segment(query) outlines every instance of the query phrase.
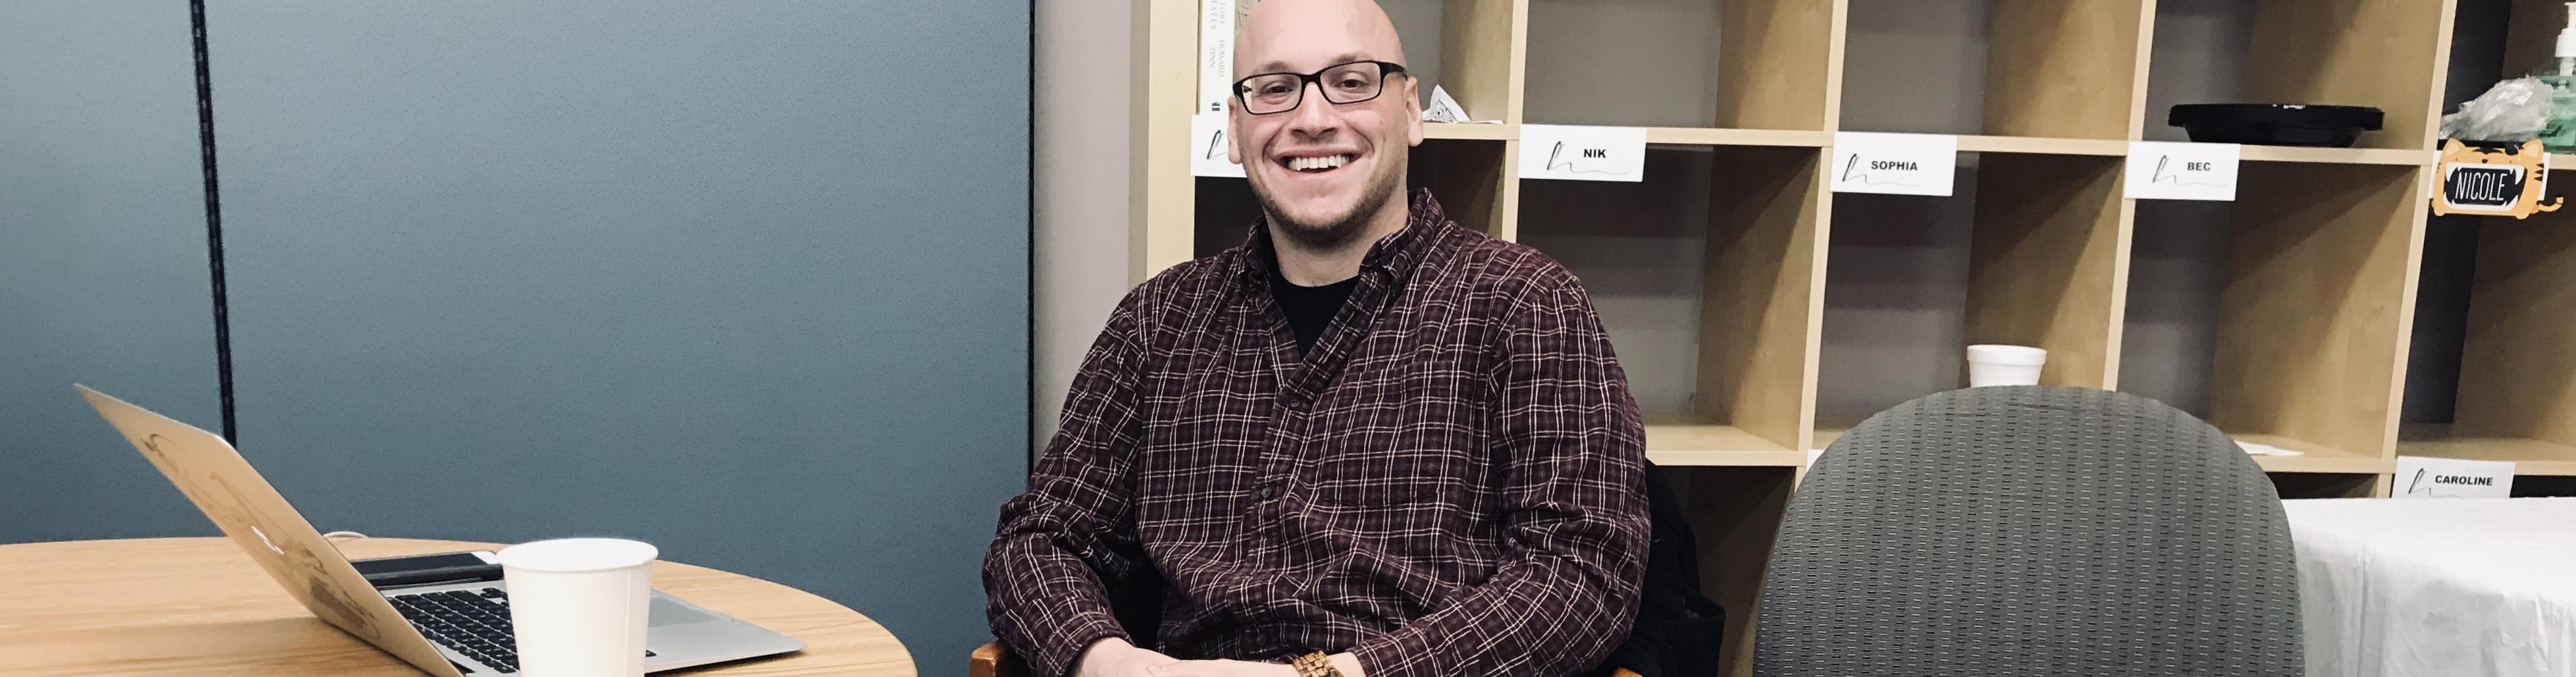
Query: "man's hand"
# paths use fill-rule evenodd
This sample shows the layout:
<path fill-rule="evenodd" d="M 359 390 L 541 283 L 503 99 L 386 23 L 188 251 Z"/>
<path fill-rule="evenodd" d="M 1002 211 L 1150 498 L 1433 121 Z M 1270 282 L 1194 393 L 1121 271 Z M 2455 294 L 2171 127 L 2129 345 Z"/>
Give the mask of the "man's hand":
<path fill-rule="evenodd" d="M 1291 665 L 1233 660 L 1178 660 L 1154 651 L 1136 647 L 1124 639 L 1112 637 L 1100 640 L 1087 649 L 1077 663 L 1074 677 L 1298 677 L 1298 671 Z M 1349 652 L 1329 655 L 1327 660 L 1346 677 L 1365 677 L 1357 657 Z"/>
<path fill-rule="evenodd" d="M 1174 662 L 1164 667 L 1158 674 L 1164 677 L 1299 677 L 1295 667 L 1283 664 L 1227 660 L 1188 660 Z"/>
<path fill-rule="evenodd" d="M 1125 639 L 1113 637 L 1094 642 L 1076 662 L 1075 677 L 1160 677 L 1167 674 L 1163 669 L 1181 662 L 1157 652 L 1136 647 Z"/>

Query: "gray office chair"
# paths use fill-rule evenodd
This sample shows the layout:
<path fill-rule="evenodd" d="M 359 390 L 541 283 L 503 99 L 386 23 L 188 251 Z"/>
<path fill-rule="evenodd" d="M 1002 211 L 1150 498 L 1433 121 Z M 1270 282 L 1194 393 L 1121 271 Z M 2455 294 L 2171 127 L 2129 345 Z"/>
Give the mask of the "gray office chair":
<path fill-rule="evenodd" d="M 1755 674 L 1760 677 L 1977 675 L 1985 677 L 2151 675 L 2302 677 L 2304 662 L 2293 550 L 2282 507 L 2269 480 L 2227 436 L 2190 415 L 2144 397 L 2089 389 L 2016 385 L 1951 391 L 1918 399 L 1877 414 L 1833 443 L 1793 495 L 1763 587 L 1755 646 Z"/>

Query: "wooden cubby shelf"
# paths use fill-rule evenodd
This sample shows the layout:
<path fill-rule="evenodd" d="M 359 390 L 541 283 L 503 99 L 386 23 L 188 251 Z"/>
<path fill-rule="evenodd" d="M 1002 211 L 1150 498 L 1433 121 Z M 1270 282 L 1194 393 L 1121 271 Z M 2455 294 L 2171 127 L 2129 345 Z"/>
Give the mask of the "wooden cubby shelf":
<path fill-rule="evenodd" d="M 1494 141 L 1517 140 L 1519 136 L 1518 125 L 1495 123 L 1486 124 L 1464 123 L 1426 123 L 1425 125 L 1425 139 L 1454 140 L 1489 140 Z"/>
<path fill-rule="evenodd" d="M 2298 458 L 2354 457 L 2375 459 L 2391 457 L 2412 289 L 2411 278 L 2425 220 L 2424 168 L 2361 165 L 2250 164 L 2240 174 L 2239 201 L 2232 204 L 2227 234 L 2228 269 L 2220 296 L 2207 420 L 2233 435 L 2308 453 L 2279 467 L 2303 467 Z"/>
<path fill-rule="evenodd" d="M 2377 149 L 2363 148 L 2316 148 L 2249 145 L 2242 147 L 2240 158 L 2242 162 L 2422 166 L 2430 166 L 2436 157 L 2435 151 L 2427 150 Z"/>
<path fill-rule="evenodd" d="M 1979 135 L 1963 135 L 1958 137 L 1958 149 L 1963 152 L 2010 154 L 2103 156 L 2124 157 L 2128 151 L 2127 140 L 2023 137 Z"/>
<path fill-rule="evenodd" d="M 2525 437 L 2465 435 L 2456 432 L 2447 424 L 2409 424 L 2401 428 L 2399 453 L 2405 455 L 2491 461 L 2515 461 L 2517 475 L 2576 476 L 2576 446 Z"/>
<path fill-rule="evenodd" d="M 2270 0 L 2252 3 L 2160 3 L 2153 0 L 1682 0 L 1606 4 L 1584 0 L 1384 0 L 1426 85 L 1442 85 L 1484 124 L 1429 124 L 1410 173 L 1465 224 L 1549 253 L 1581 277 L 1601 312 L 1647 418 L 1648 457 L 1682 470 L 1710 581 L 1730 613 L 1726 675 L 1747 675 L 1762 566 L 1806 457 L 1878 407 L 1960 385 L 1964 344 L 2017 343 L 2049 349 L 2043 383 L 2146 392 L 2202 417 L 2239 440 L 2301 451 L 2302 456 L 2253 456 L 2284 497 L 2384 496 L 2399 453 L 2516 461 L 2527 475 L 2576 476 L 2576 217 L 2576 211 L 2482 222 L 2453 424 L 2401 427 L 2442 95 L 2457 0 Z M 1189 178 L 1181 147 L 1193 92 L 1196 0 L 1144 0 L 1136 104 L 1133 278 L 1238 243 L 1255 208 L 1241 180 Z M 2165 123 L 2168 105 L 2209 101 L 2281 101 L 2378 106 L 2387 121 L 2353 148 L 2243 147 L 2237 202 L 2140 205 L 2123 194 L 2129 143 L 2185 140 Z M 1958 134 L 1961 157 L 1958 192 L 1945 198 L 1830 193 L 1822 170 L 1838 131 Z M 1646 127 L 1646 179 L 1636 183 L 1521 181 L 1516 163 L 1527 123 Z M 1922 248 L 1904 262 L 1939 271 L 1943 292 L 1878 274 L 1888 248 Z M 1934 332 L 1868 315 L 1888 295 L 1903 297 L 1892 313 L 1939 316 Z M 2550 37 L 2515 36 L 2520 53 Z"/>
<path fill-rule="evenodd" d="M 2302 440 L 2270 434 L 2229 432 L 2230 436 L 2236 440 L 2269 445 L 2302 453 L 2298 456 L 2254 456 L 2255 463 L 2268 472 L 2281 473 L 2313 473 L 2384 474 L 2394 472 L 2394 459 L 2381 455 L 2356 453 L 2309 443 Z"/>
<path fill-rule="evenodd" d="M 2530 219 L 2478 218 L 2447 219 L 2436 227 L 2474 229 L 2475 245 L 2451 420 L 2447 425 L 2419 424 L 2401 428 L 2398 454 L 2515 462 L 2517 475 L 2576 476 L 2576 338 L 2576 281 L 2576 209 L 2534 214 Z"/>
<path fill-rule="evenodd" d="M 1804 464 L 1805 454 L 1731 426 L 1701 423 L 1679 418 L 1649 419 L 1646 428 L 1650 461 L 1663 466 L 1740 466 L 1795 467 Z"/>
<path fill-rule="evenodd" d="M 1742 129 L 1672 127 L 1648 127 L 1647 133 L 1648 144 L 1708 146 L 1773 146 L 1822 148 L 1832 144 L 1832 134 L 1819 131 Z"/>
<path fill-rule="evenodd" d="M 1827 447 L 1844 435 L 1852 427 L 1857 426 L 1857 421 L 1836 421 L 1822 423 L 1815 429 L 1813 447 L 1819 449 Z"/>

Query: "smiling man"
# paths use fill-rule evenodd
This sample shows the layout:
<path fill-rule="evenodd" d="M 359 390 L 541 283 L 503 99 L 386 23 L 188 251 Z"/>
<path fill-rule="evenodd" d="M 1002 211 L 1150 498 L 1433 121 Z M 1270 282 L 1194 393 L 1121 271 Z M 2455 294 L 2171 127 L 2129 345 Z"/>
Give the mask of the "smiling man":
<path fill-rule="evenodd" d="M 1160 273 L 1120 302 L 1077 375 L 1058 431 L 1035 467 L 1028 492 L 1007 502 L 984 569 L 991 625 L 1002 640 L 1045 675 L 1460 676 L 1556 677 L 1592 669 L 1629 630 L 1648 546 L 1642 427 L 1626 383 L 1585 291 L 1561 265 L 1530 249 L 1456 225 L 1427 191 L 1405 191 L 1409 150 L 1423 139 L 1419 96 L 1391 22 L 1370 0 L 1263 0 L 1238 39 L 1240 74 L 1230 112 L 1231 157 L 1242 163 L 1263 208 L 1243 245 Z"/>

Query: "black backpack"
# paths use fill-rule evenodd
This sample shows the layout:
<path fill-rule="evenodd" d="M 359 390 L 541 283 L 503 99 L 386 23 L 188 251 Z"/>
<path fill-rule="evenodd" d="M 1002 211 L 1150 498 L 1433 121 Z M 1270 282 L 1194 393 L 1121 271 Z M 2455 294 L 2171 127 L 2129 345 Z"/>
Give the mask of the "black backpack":
<path fill-rule="evenodd" d="M 1605 676 L 1622 667 L 1645 677 L 1693 677 L 1720 673 L 1719 650 L 1724 637 L 1724 611 L 1701 592 L 1696 538 L 1678 497 L 1671 490 L 1661 469 L 1649 462 L 1645 467 L 1651 517 L 1650 551 L 1633 626 L 1629 635 L 1592 674 Z"/>

